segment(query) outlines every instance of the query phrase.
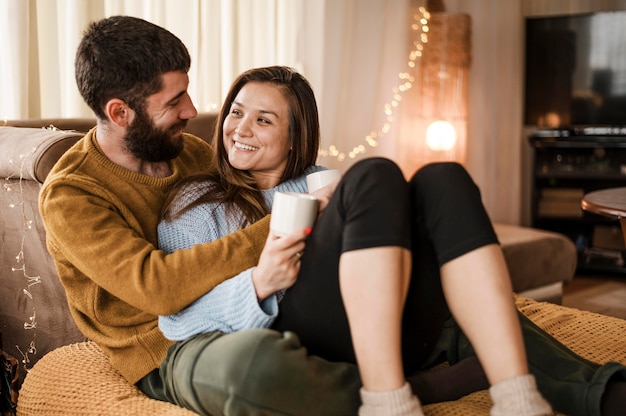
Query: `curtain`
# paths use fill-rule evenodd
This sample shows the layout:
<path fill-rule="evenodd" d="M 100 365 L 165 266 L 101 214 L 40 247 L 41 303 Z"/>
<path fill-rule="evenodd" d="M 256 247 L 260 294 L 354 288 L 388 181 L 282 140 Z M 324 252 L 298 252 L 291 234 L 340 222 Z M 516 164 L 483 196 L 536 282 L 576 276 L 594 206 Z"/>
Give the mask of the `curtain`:
<path fill-rule="evenodd" d="M 337 1 L 327 0 L 323 18 L 324 30 L 307 30 L 307 36 L 323 35 L 323 59 L 317 92 L 320 103 L 322 141 L 321 164 L 342 170 L 364 157 L 385 156 L 394 159 L 401 150 L 397 148 L 397 113 L 397 106 L 402 104 L 399 88 L 403 82 L 400 74 L 405 71 L 409 52 L 406 40 L 408 32 L 408 0 L 349 0 Z M 314 62 L 306 62 L 305 68 L 313 66 Z"/>
<path fill-rule="evenodd" d="M 30 2 L 23 2 L 11 0 L 0 0 L 0 119 L 8 119 L 26 115 L 28 111 L 28 97 L 29 93 L 28 74 L 30 52 L 29 43 L 29 8 Z"/>
<path fill-rule="evenodd" d="M 319 162 L 343 170 L 362 157 L 380 155 L 391 157 L 397 152 L 389 109 L 397 96 L 398 75 L 406 62 L 407 0 L 175 0 L 0 0 L 0 115 L 0 119 L 68 117 L 92 117 L 92 112 L 83 102 L 75 86 L 73 66 L 74 54 L 84 29 L 90 21 L 117 14 L 137 16 L 163 26 L 177 35 L 187 46 L 192 57 L 189 92 L 199 111 L 217 110 L 231 82 L 239 73 L 252 67 L 277 64 L 292 66 L 308 78 L 315 90 L 320 111 L 323 150 Z M 327 149 L 335 149 L 335 155 Z"/>
<path fill-rule="evenodd" d="M 117 14 L 137 16 L 162 26 L 176 34 L 187 46 L 192 57 L 189 92 L 200 111 L 217 110 L 232 79 L 243 70 L 256 66 L 275 64 L 296 65 L 296 44 L 303 0 L 89 0 L 0 0 L 2 48 L 0 68 L 3 95 L 0 99 L 0 118 L 72 117 L 91 116 L 91 112 L 83 102 L 75 87 L 73 65 L 74 55 L 83 31 L 90 21 Z"/>

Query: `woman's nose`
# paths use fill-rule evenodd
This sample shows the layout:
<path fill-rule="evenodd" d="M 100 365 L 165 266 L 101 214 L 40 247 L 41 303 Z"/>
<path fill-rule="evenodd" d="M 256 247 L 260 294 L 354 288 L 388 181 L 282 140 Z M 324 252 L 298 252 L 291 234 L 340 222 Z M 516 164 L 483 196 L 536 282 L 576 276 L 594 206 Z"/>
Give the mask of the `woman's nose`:
<path fill-rule="evenodd" d="M 236 134 L 240 136 L 247 136 L 251 134 L 250 124 L 249 120 L 245 117 L 241 118 L 243 119 L 240 119 L 236 129 L 235 130 Z"/>

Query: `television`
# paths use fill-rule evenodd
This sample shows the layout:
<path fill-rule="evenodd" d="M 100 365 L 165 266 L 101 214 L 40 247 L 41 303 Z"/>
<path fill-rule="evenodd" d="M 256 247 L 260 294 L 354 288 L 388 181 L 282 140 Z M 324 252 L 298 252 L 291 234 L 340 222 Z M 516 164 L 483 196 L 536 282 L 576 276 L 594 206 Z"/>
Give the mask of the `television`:
<path fill-rule="evenodd" d="M 542 129 L 552 129 L 611 132 L 622 135 L 626 133 L 626 11 L 615 11 L 573 15 L 525 18 L 525 85 L 524 124 Z"/>

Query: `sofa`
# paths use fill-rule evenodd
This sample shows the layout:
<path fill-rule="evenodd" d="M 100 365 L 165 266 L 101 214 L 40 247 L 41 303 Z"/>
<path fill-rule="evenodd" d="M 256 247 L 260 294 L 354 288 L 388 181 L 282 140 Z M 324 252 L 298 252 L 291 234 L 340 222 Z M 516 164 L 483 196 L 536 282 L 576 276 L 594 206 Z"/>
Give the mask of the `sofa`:
<path fill-rule="evenodd" d="M 107 358 L 99 348 L 80 333 L 70 315 L 64 290 L 45 245 L 45 232 L 38 211 L 37 202 L 39 189 L 56 160 L 90 128 L 96 124 L 94 119 L 51 119 L 0 121 L 0 177 L 3 182 L 0 191 L 0 290 L 3 300 L 0 306 L 0 329 L 5 353 L 17 359 L 19 363 L 14 392 L 18 392 L 17 413 L 23 415 L 121 414 L 188 415 L 193 413 L 170 404 L 151 400 L 125 381 L 110 365 Z M 560 306 L 562 287 L 572 279 L 576 268 L 576 250 L 572 242 L 560 234 L 513 225 L 496 224 L 496 229 L 510 273 L 518 308 L 537 323 L 583 355 L 595 361 L 621 360 L 626 363 L 626 321 L 571 309 Z M 490 403 L 486 391 L 481 391 L 454 402 L 426 406 L 428 415 L 487 414 Z M 187 131 L 208 140 L 212 134 L 217 114 L 204 113 L 188 123 Z"/>

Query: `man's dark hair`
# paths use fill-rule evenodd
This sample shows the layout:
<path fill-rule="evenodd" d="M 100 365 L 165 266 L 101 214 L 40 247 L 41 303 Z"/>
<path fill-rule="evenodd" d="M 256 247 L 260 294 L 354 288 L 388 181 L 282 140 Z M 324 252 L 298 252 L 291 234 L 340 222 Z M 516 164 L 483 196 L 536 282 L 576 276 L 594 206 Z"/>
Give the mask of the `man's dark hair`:
<path fill-rule="evenodd" d="M 187 49 L 180 39 L 166 29 L 141 19 L 128 16 L 114 16 L 90 23 L 77 50 L 75 62 L 75 75 L 78 88 L 83 98 L 99 119 L 107 119 L 103 108 L 111 98 L 118 98 L 124 101 L 134 110 L 140 110 L 144 107 L 146 98 L 162 89 L 162 74 L 174 71 L 189 72 L 191 60 Z"/>

